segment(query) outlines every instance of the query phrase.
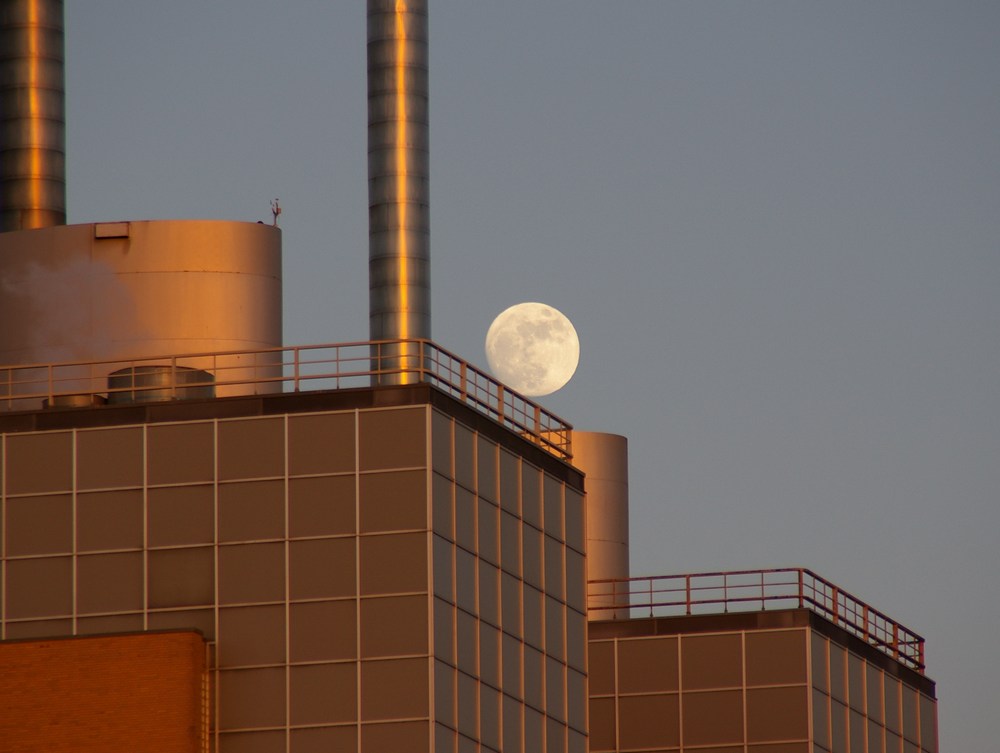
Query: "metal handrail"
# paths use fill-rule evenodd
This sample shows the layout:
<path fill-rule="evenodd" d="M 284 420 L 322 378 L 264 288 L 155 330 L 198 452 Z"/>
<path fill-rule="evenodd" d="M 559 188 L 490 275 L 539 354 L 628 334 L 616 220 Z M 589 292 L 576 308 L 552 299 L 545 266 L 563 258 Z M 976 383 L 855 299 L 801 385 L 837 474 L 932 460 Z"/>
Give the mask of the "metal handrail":
<path fill-rule="evenodd" d="M 922 675 L 925 668 L 925 639 L 851 594 L 805 568 L 781 568 L 776 569 L 731 571 L 614 579 L 592 580 L 588 582 L 589 610 L 610 612 L 609 619 L 638 616 L 671 616 L 756 611 L 771 609 L 807 608 L 849 632 Z"/>
<path fill-rule="evenodd" d="M 36 410 L 61 398 L 91 395 L 114 399 L 115 394 L 170 389 L 173 396 L 186 388 L 212 386 L 220 395 L 268 394 L 368 387 L 375 385 L 429 383 L 526 438 L 562 460 L 570 460 L 572 425 L 432 341 L 420 339 L 348 342 L 263 349 L 192 353 L 139 358 L 0 366 L 0 412 Z M 211 381 L 176 381 L 151 387 L 136 385 L 112 388 L 107 383 L 109 373 L 143 366 L 166 367 L 173 378 L 179 370 L 196 369 L 210 373 Z"/>

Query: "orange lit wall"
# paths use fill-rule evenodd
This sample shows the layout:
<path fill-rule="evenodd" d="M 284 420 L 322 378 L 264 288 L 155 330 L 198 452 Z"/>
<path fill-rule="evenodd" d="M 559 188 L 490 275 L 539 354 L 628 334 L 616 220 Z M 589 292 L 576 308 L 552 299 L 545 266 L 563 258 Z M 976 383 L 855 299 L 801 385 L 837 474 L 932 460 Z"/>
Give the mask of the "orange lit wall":
<path fill-rule="evenodd" d="M 111 751 L 155 751 L 159 753 L 199 753 L 206 749 L 205 643 L 195 632 L 172 632 L 45 640 L 3 642 L 0 646 L 0 749 L 4 753 L 93 753 Z"/>

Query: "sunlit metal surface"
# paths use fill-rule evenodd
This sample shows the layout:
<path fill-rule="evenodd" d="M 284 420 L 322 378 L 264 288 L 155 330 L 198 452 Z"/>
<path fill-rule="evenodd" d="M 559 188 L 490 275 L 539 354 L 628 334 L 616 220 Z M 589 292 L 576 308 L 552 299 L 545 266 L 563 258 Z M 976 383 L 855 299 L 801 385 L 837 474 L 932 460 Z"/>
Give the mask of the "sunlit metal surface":
<path fill-rule="evenodd" d="M 614 589 L 614 584 L 629 577 L 629 505 L 628 482 L 628 450 L 626 436 L 601 432 L 574 431 L 574 465 L 586 474 L 587 552 L 587 568 L 590 579 L 610 581 L 609 585 L 603 589 L 595 584 L 588 593 L 588 607 L 592 609 L 591 619 L 613 619 L 627 616 L 628 610 L 592 610 L 596 606 L 621 606 Z"/>
<path fill-rule="evenodd" d="M 64 361 L 116 361 L 172 353 L 233 351 L 279 347 L 282 343 L 281 230 L 268 225 L 244 222 L 192 220 L 173 220 L 67 225 L 0 234 L 0 354 L 0 365 Z M 108 374 L 94 372 L 91 376 L 103 378 Z M 235 393 L 220 389 L 219 396 Z"/>
<path fill-rule="evenodd" d="M 797 608 L 809 609 L 912 669 L 923 674 L 925 667 L 925 639 L 844 590 L 805 568 L 773 569 L 718 572 L 615 579 L 598 579 L 588 581 L 588 594 L 599 594 L 605 602 L 587 607 L 592 612 L 603 610 L 623 618 L 698 615 Z M 608 599 L 609 592 L 616 598 Z"/>
<path fill-rule="evenodd" d="M 98 395 L 115 403 L 114 393 L 128 391 L 131 400 L 141 401 L 142 389 L 155 390 L 158 397 L 173 384 L 178 400 L 188 394 L 193 386 L 214 387 L 217 395 L 243 395 L 305 392 L 369 387 L 373 382 L 385 384 L 401 376 L 401 368 L 375 370 L 372 363 L 387 364 L 391 359 L 371 358 L 371 353 L 398 352 L 405 348 L 422 356 L 405 368 L 414 383 L 428 383 L 515 432 L 561 459 L 571 460 L 572 425 L 453 354 L 427 340 L 404 343 L 393 341 L 368 341 L 253 350 L 158 356 L 128 360 L 29 364 L 0 368 L 0 411 L 23 411 L 40 409 L 44 399 L 51 405 L 65 404 L 59 398 L 70 395 Z M 139 373 L 149 365 L 161 366 L 155 385 L 108 385 L 107 375 L 129 369 Z M 193 381 L 187 369 L 202 369 L 210 378 Z M 172 380 L 165 378 L 170 372 L 184 375 Z"/>
<path fill-rule="evenodd" d="M 66 218 L 65 185 L 65 126 L 63 0 L 4 0 L 0 5 L 0 231 L 40 228 L 63 224 Z"/>
<path fill-rule="evenodd" d="M 418 364 L 422 354 L 409 350 L 412 341 L 431 337 L 430 312 L 428 122 L 428 25 L 426 0 L 367 0 L 368 45 L 368 107 L 370 339 L 374 341 L 401 340 L 400 353 L 381 351 L 379 356 L 391 360 L 385 364 L 395 383 L 406 383 L 417 378 L 406 368 L 393 367 Z"/>

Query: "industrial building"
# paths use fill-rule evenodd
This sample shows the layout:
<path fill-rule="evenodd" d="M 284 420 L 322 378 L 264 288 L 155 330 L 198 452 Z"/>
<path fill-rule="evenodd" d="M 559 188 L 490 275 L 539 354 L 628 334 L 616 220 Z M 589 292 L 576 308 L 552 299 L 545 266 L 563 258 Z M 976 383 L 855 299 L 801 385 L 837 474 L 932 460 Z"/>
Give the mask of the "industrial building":
<path fill-rule="evenodd" d="M 8 0 L 0 6 L 0 118 L 0 271 L 17 285 L 0 297 L 0 321 L 26 323 L 0 331 L 0 710 L 0 750 L 268 753 L 410 752 L 937 753 L 935 686 L 924 674 L 923 639 L 807 569 L 631 579 L 628 564 L 627 450 L 625 438 L 575 428 L 430 340 L 426 0 L 368 0 L 370 273 L 370 332 L 367 341 L 286 347 L 281 340 L 281 232 L 276 226 L 218 221 L 134 221 L 65 226 L 61 0 Z M 67 278 L 75 281 L 70 299 L 46 294 Z"/>

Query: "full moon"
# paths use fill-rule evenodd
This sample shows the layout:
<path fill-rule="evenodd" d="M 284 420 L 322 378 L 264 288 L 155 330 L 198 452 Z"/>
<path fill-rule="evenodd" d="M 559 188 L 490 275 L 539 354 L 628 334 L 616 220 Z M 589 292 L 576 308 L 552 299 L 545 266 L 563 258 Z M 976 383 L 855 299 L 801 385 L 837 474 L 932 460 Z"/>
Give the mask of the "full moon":
<path fill-rule="evenodd" d="M 486 356 L 492 372 L 497 379 L 526 396 L 542 396 L 550 394 L 564 386 L 573 375 L 578 365 L 580 348 L 577 333 L 569 319 L 558 310 L 545 304 L 534 302 L 525 302 L 510 307 L 497 316 L 488 330 L 485 343 Z"/>

